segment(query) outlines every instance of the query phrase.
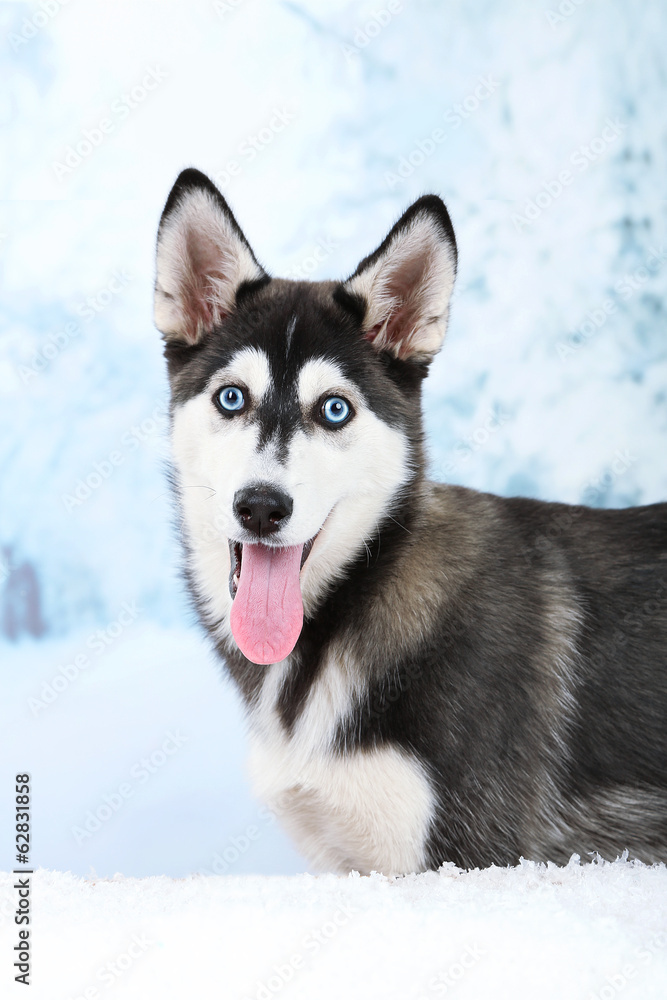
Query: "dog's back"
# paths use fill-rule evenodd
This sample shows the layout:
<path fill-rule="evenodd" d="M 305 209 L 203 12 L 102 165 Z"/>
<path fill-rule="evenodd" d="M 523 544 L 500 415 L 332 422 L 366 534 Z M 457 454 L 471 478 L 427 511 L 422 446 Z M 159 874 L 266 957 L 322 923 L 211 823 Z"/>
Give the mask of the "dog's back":
<path fill-rule="evenodd" d="M 421 668 L 411 673 L 405 699 L 412 703 L 414 739 L 438 784 L 444 820 L 431 842 L 431 863 L 453 858 L 465 866 L 516 861 L 519 856 L 565 861 L 573 853 L 594 851 L 613 858 L 625 849 L 647 861 L 666 857 L 667 848 L 667 503 L 625 510 L 596 510 L 517 498 L 505 499 L 455 487 L 433 486 L 422 528 L 403 544 L 415 547 L 414 569 L 439 592 L 439 612 L 430 612 L 432 627 L 409 659 Z"/>

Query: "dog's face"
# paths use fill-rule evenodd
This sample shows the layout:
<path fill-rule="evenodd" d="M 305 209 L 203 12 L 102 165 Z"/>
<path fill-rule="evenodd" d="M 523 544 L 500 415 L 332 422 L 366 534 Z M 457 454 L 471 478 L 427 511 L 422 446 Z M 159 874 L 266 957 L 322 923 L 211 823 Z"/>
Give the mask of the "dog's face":
<path fill-rule="evenodd" d="M 313 283 L 271 280 L 257 262 L 222 196 L 204 176 L 190 169 L 179 177 L 165 208 L 159 229 L 155 319 L 166 340 L 173 403 L 173 452 L 191 560 L 192 580 L 209 616 L 223 636 L 231 632 L 245 656 L 257 663 L 273 663 L 289 654 L 301 631 L 304 601 L 308 612 L 371 538 L 406 485 L 414 479 L 420 459 L 420 382 L 444 335 L 456 260 L 454 237 L 444 205 L 435 197 L 422 198 L 402 217 L 377 252 L 364 260 L 349 281 Z"/>

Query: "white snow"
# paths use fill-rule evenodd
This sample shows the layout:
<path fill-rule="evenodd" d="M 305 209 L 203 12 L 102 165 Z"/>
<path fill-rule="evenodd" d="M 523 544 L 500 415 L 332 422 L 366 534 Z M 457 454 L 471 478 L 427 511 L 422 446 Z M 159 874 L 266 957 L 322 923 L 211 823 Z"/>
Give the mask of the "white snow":
<path fill-rule="evenodd" d="M 427 190 L 442 194 L 451 212 L 460 245 L 460 270 L 448 339 L 425 390 L 425 411 L 434 476 L 486 490 L 607 506 L 654 502 L 666 496 L 667 354 L 664 313 L 667 231 L 664 53 L 667 23 L 665 4 L 570 2 L 393 3 L 385 1 L 141 0 L 0 4 L 0 107 L 5 155 L 0 161 L 0 283 L 0 632 L 11 633 L 10 612 L 21 605 L 20 566 L 30 564 L 39 595 L 43 638 L 0 642 L 0 865 L 10 869 L 13 774 L 28 769 L 33 775 L 34 864 L 53 871 L 35 875 L 34 997 L 64 1000 L 94 986 L 111 995 L 96 973 L 144 932 L 155 942 L 113 988 L 119 997 L 251 997 L 292 954 L 303 954 L 305 967 L 277 996 L 340 997 L 613 998 L 667 997 L 665 871 L 626 864 L 422 876 L 396 881 L 303 876 L 306 864 L 247 790 L 242 707 L 187 614 L 165 472 L 166 379 L 152 313 L 155 225 L 177 171 L 194 164 L 218 179 L 261 261 L 274 274 L 348 275 L 410 202 Z M 320 950 L 303 943 L 346 905 L 356 912 Z M 100 141 L 60 180 L 54 166 L 89 133 Z M 485 951 L 457 984 L 431 983 L 477 946 Z M 3 910 L 0 976 L 5 984 L 14 925 Z M 117 873 L 185 878 L 83 882 L 74 877 Z M 515 221 L 538 196 L 546 205 L 527 226 Z M 79 504 L 67 500 L 86 479 L 94 484 Z M 563 168 L 574 180 L 548 201 Z M 571 158 L 596 143 L 583 170 Z M 59 692 L 38 710 L 56 677 Z M 193 872 L 224 872 L 223 878 L 190 877 Z"/>
<path fill-rule="evenodd" d="M 34 1000 L 92 1000 L 116 996 L 128 999 L 267 1000 L 276 996 L 288 1000 L 427 1000 L 450 995 L 460 1000 L 625 1000 L 664 1000 L 667 981 L 667 868 L 627 862 L 581 864 L 574 860 L 565 868 L 524 863 L 516 868 L 463 872 L 447 864 L 439 872 L 394 879 L 377 876 L 209 877 L 90 880 L 44 870 L 33 875 L 33 984 L 26 995 L 18 984 L 9 996 L 29 995 Z M 11 874 L 0 876 L 0 913 L 5 917 L 16 903 Z M 0 953 L 5 961 L 15 942 L 15 926 L 5 918 L 0 927 Z"/>

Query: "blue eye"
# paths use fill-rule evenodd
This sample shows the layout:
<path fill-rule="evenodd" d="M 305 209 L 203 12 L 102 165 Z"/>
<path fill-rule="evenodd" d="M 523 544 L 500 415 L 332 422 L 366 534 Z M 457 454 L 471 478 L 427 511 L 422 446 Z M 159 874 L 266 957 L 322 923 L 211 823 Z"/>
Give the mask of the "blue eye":
<path fill-rule="evenodd" d="M 222 410 L 229 413 L 237 413 L 243 410 L 245 406 L 245 399 L 241 389 L 233 386 L 229 386 L 220 390 L 217 396 L 217 402 Z"/>
<path fill-rule="evenodd" d="M 326 399 L 322 405 L 320 411 L 323 418 L 327 423 L 333 426 L 339 426 L 346 422 L 351 413 L 351 406 L 341 397 L 333 396 Z"/>

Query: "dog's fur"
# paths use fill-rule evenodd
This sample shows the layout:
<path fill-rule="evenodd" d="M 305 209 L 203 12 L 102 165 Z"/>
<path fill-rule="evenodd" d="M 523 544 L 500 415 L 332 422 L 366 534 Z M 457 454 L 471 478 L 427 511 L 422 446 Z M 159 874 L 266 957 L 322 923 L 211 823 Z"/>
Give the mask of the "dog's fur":
<path fill-rule="evenodd" d="M 164 337 L 171 386 L 173 450 L 189 581 L 200 616 L 248 705 L 254 785 L 316 865 L 340 871 L 402 873 L 453 862 L 462 867 L 515 864 L 520 857 L 565 863 L 573 852 L 614 858 L 625 849 L 647 863 L 667 858 L 667 504 L 609 511 L 490 495 L 425 479 L 420 394 L 429 363 L 443 341 L 456 267 L 456 242 L 447 210 L 436 196 L 421 197 L 345 283 L 272 280 L 256 260 L 223 197 L 204 175 L 189 169 L 178 176 L 159 227 L 155 315 Z M 253 542 L 232 508 L 237 490 L 254 483 L 275 484 L 293 500 L 293 512 L 264 543 L 270 546 L 298 546 L 317 536 L 299 576 L 306 617 L 296 647 L 280 662 L 258 667 L 241 653 L 230 631 L 230 542 Z M 327 395 L 343 396 L 355 413 L 346 425 L 334 431 L 318 422 L 317 405 Z M 230 383 L 250 395 L 250 408 L 231 419 L 221 414 L 212 397 Z"/>

